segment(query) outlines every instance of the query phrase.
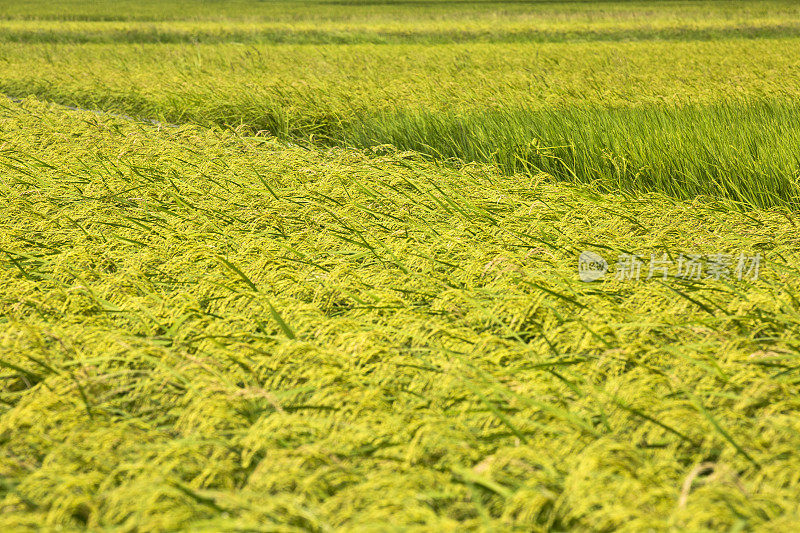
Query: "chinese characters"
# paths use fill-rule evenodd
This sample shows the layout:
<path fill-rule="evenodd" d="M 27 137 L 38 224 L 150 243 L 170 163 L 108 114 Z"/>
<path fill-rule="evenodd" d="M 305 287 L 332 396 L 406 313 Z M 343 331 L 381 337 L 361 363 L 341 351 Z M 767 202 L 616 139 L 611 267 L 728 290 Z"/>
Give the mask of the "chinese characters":
<path fill-rule="evenodd" d="M 613 278 L 622 281 L 638 281 L 642 279 L 660 279 L 665 280 L 671 277 L 688 280 L 699 280 L 703 279 L 724 280 L 732 279 L 754 281 L 758 279 L 761 260 L 760 254 L 750 255 L 743 254 L 715 253 L 703 256 L 697 253 L 681 253 L 676 256 L 665 252 L 661 254 L 652 253 L 648 256 L 626 253 L 619 254 L 613 270 Z M 595 252 L 583 252 L 579 258 L 579 273 L 582 281 L 593 281 L 603 278 L 610 269 L 605 260 Z"/>

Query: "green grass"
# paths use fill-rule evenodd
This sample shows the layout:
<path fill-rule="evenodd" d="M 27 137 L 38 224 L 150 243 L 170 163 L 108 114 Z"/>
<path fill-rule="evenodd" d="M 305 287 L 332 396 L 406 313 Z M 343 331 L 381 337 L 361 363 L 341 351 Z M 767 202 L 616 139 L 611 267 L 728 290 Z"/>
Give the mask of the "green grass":
<path fill-rule="evenodd" d="M 659 191 L 684 200 L 701 196 L 724 197 L 756 206 L 798 205 L 800 177 L 800 105 L 777 102 L 746 102 L 676 108 L 671 106 L 608 110 L 579 107 L 563 108 L 556 111 L 514 110 L 474 113 L 465 115 L 436 112 L 369 117 L 341 136 L 352 144 L 363 147 L 378 141 L 433 154 L 443 159 L 493 162 L 506 173 L 547 174 L 564 181 L 595 182 L 606 191 L 624 190 Z"/>

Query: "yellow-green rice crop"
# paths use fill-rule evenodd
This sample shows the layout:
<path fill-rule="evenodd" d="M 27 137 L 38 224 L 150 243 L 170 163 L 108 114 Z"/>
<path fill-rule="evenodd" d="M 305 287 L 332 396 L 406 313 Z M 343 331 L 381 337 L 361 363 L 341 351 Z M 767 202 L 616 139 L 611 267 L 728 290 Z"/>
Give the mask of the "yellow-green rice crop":
<path fill-rule="evenodd" d="M 0 2 L 0 530 L 151 531 L 675 531 L 793 531 L 800 528 L 800 269 L 800 5 L 789 1 L 556 2 L 112 0 Z M 691 255 L 759 258 L 759 272 L 715 276 L 649 275 L 647 260 L 680 264 Z M 603 256 L 612 269 L 592 284 L 579 280 L 579 257 Z M 639 280 L 620 276 L 631 253 L 644 259 Z"/>
<path fill-rule="evenodd" d="M 130 530 L 222 530 L 437 529 L 660 529 L 795 528 L 800 521 L 796 455 L 800 440 L 798 416 L 799 234 L 792 212 L 747 210 L 724 201 L 678 202 L 657 194 L 633 198 L 550 181 L 545 177 L 505 176 L 475 164 L 458 169 L 424 162 L 415 153 L 307 149 L 213 129 L 153 126 L 30 102 L 5 105 L 0 113 L 0 250 L 0 380 L 0 529 L 38 526 Z M 576 280 L 576 255 L 585 248 L 610 253 L 742 252 L 763 254 L 758 281 L 608 280 L 590 285 Z"/>

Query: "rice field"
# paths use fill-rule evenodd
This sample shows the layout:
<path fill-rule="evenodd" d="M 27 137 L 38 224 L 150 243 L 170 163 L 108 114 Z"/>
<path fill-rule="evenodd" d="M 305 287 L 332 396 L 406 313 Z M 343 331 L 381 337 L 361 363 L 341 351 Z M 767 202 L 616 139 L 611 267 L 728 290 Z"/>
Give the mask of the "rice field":
<path fill-rule="evenodd" d="M 797 211 L 800 170 L 800 7 L 792 2 L 244 2 L 1 2 L 0 7 L 0 381 L 0 530 L 117 531 L 792 531 L 800 525 L 799 400 L 800 246 Z"/>
<path fill-rule="evenodd" d="M 657 191 L 688 200 L 698 195 L 722 196 L 761 207 L 795 206 L 798 195 L 800 135 L 796 109 L 800 84 L 799 36 L 761 39 L 538 43 L 378 44 L 205 44 L 0 42 L 0 60 L 4 66 L 0 92 L 20 99 L 32 95 L 49 101 L 177 123 L 188 122 L 266 132 L 292 142 L 363 148 L 386 144 L 439 159 L 497 164 L 506 174 L 546 172 L 566 181 L 601 182 L 610 190 Z"/>

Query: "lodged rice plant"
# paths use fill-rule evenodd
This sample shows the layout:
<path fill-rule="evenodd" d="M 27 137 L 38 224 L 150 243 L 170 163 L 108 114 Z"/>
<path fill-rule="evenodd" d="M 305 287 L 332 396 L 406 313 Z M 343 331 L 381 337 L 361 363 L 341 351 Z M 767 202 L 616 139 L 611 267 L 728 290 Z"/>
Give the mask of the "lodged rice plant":
<path fill-rule="evenodd" d="M 447 165 L 386 146 L 369 151 L 288 146 L 271 137 L 215 128 L 142 124 L 118 117 L 71 111 L 30 99 L 0 107 L 0 518 L 0 529 L 256 531 L 401 530 L 793 530 L 800 521 L 800 488 L 795 460 L 800 438 L 798 417 L 799 234 L 795 213 L 785 208 L 755 209 L 746 204 L 712 197 L 680 200 L 658 193 L 635 196 L 556 180 L 550 173 L 504 174 L 485 164 Z M 760 270 L 746 275 L 700 276 L 626 274 L 623 258 L 678 257 L 689 254 L 760 257 Z M 590 284 L 578 278 L 578 258 L 586 250 L 607 259 L 610 271 Z"/>

